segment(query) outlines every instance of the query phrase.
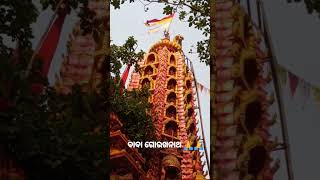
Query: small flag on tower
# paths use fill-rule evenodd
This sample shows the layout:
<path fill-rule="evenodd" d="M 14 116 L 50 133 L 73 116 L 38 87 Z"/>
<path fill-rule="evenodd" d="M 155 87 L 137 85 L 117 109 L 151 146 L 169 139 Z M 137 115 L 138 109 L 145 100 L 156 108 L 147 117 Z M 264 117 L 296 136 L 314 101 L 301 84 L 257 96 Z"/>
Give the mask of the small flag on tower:
<path fill-rule="evenodd" d="M 149 27 L 151 28 L 148 31 L 148 33 L 154 33 L 160 31 L 161 29 L 165 29 L 167 32 L 172 21 L 173 20 L 174 14 L 167 16 L 159 20 L 160 19 L 155 19 L 149 20 L 144 24 Z"/>

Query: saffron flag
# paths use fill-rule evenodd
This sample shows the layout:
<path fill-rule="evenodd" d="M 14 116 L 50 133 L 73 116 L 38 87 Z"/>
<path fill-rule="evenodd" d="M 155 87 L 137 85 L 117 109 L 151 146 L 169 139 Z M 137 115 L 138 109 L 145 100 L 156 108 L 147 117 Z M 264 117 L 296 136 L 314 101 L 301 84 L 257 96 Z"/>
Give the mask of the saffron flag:
<path fill-rule="evenodd" d="M 144 24 L 149 27 L 151 28 L 148 31 L 148 33 L 154 33 L 159 31 L 163 29 L 166 29 L 164 30 L 168 31 L 170 25 L 174 17 L 174 14 L 167 16 L 159 20 L 160 19 L 155 19 L 149 20 Z"/>

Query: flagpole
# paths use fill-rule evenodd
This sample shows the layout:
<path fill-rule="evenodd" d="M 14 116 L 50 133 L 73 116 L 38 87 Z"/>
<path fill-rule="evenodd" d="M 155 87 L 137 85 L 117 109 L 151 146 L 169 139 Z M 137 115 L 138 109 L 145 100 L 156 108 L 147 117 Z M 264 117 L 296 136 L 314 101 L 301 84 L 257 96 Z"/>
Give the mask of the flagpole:
<path fill-rule="evenodd" d="M 273 78 L 274 85 L 278 103 L 281 122 L 282 136 L 284 143 L 284 147 L 286 160 L 287 170 L 288 179 L 290 180 L 294 180 L 294 177 L 292 165 L 292 160 L 291 156 L 289 138 L 287 125 L 286 120 L 286 116 L 283 103 L 282 94 L 278 77 L 276 69 L 277 63 L 276 56 L 273 54 L 274 50 L 271 41 L 270 34 L 265 11 L 263 1 L 258 0 L 256 1 L 260 1 L 261 11 L 262 9 L 262 15 L 264 27 L 264 31 L 266 44 L 268 48 L 269 52 L 271 56 L 270 61 L 271 70 Z"/>
<path fill-rule="evenodd" d="M 58 3 L 53 15 L 52 16 L 50 20 L 49 24 L 46 29 L 44 34 L 43 35 L 40 39 L 40 40 L 33 53 L 29 63 L 27 67 L 27 69 L 25 74 L 26 78 L 29 74 L 36 56 L 37 55 L 40 48 L 43 44 L 44 41 L 48 35 L 49 32 L 51 27 L 52 27 L 53 23 L 56 18 L 58 13 L 59 7 L 63 4 L 64 0 L 60 0 L 59 3 Z"/>
<path fill-rule="evenodd" d="M 195 86 L 197 97 L 198 106 L 200 119 L 201 130 L 203 139 L 204 148 L 206 156 L 206 160 L 208 168 L 208 172 L 210 169 L 210 164 L 207 151 L 206 142 L 204 132 L 203 120 L 202 118 L 201 109 L 199 95 L 197 86 L 197 82 L 196 77 L 194 71 L 193 65 L 191 61 L 190 60 L 191 71 L 193 75 L 195 84 Z"/>
<path fill-rule="evenodd" d="M 170 28 L 175 16 L 175 11 L 172 18 L 172 19 L 168 27 L 168 35 L 169 33 Z"/>
<path fill-rule="evenodd" d="M 174 17 L 175 13 L 174 12 L 172 19 L 169 24 L 168 28 L 164 30 L 164 36 L 169 39 L 170 39 L 169 29 L 170 29 L 172 22 L 175 16 Z"/>

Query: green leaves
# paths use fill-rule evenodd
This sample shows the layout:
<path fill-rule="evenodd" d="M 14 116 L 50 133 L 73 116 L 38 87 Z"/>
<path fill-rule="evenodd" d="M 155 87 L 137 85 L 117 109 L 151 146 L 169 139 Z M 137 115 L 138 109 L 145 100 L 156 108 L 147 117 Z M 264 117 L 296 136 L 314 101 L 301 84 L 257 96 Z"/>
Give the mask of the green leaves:
<path fill-rule="evenodd" d="M 42 5 L 43 10 L 46 9 L 50 6 L 52 10 L 55 10 L 56 9 L 58 4 L 61 0 L 40 0 L 40 2 Z M 70 9 L 76 9 L 82 5 L 86 5 L 88 2 L 88 0 L 68 0 L 66 4 Z"/>
<path fill-rule="evenodd" d="M 102 115 L 97 108 L 97 99 L 104 99 L 97 94 L 89 94 L 81 92 L 79 87 L 75 86 L 71 95 L 59 95 L 53 89 L 47 88 L 43 95 L 30 98 L 30 94 L 18 97 L 15 107 L 11 108 L 10 118 L 5 120 L 3 118 L 0 122 L 8 122 L 11 126 L 6 133 L 1 128 L 1 134 L 6 134 L 9 136 L 1 136 L 3 141 L 5 137 L 10 137 L 7 141 L 9 145 L 15 153 L 19 161 L 25 164 L 29 169 L 27 173 L 30 179 L 70 179 L 78 178 L 79 173 L 86 179 L 100 179 L 104 176 L 107 176 L 106 169 L 98 169 L 98 167 L 106 167 L 105 152 L 106 139 L 105 134 L 101 131 L 95 131 L 96 127 L 105 127 L 106 112 L 102 110 Z M 36 164 L 42 165 L 40 167 Z M 36 173 L 33 171 L 40 171 Z M 98 114 L 97 116 L 93 112 Z"/>
<path fill-rule="evenodd" d="M 136 52 L 137 46 L 137 40 L 135 40 L 133 36 L 130 36 L 123 45 L 119 46 L 113 44 L 112 46 L 111 44 L 111 65 L 112 71 L 116 76 L 120 76 L 120 68 L 122 67 L 122 63 L 123 64 L 129 65 L 127 64 L 135 65 L 137 69 L 137 62 L 143 58 L 144 53 L 141 49 L 139 52 Z"/>
<path fill-rule="evenodd" d="M 111 2 L 111 5 L 113 5 L 115 9 L 120 9 L 120 5 L 124 3 L 123 1 L 117 0 L 111 0 L 110 4 Z"/>
<path fill-rule="evenodd" d="M 188 23 L 189 27 L 193 27 L 203 32 L 203 34 L 206 38 L 207 39 L 197 42 L 197 54 L 198 52 L 200 62 L 204 62 L 208 65 L 210 60 L 209 49 L 208 51 L 209 43 L 210 21 L 210 16 L 209 1 L 207 0 L 189 1 L 184 0 L 182 1 L 177 1 L 179 2 L 171 1 L 166 1 L 166 5 L 167 4 L 164 8 L 164 14 L 171 14 L 174 12 L 172 11 L 178 12 L 180 21 L 185 21 Z"/>
<path fill-rule="evenodd" d="M 124 4 L 126 1 L 128 1 L 128 0 L 110 0 L 110 4 L 116 9 L 120 9 L 120 5 Z M 136 1 L 134 0 L 129 0 L 129 2 L 130 3 Z"/>
<path fill-rule="evenodd" d="M 110 110 L 116 113 L 121 119 L 124 126 L 124 132 L 126 133 L 130 140 L 135 141 L 144 141 L 153 140 L 155 137 L 155 130 L 152 122 L 152 118 L 146 112 L 146 110 L 150 110 L 151 106 L 148 101 L 148 98 L 150 94 L 148 89 L 134 90 L 136 91 L 129 92 L 125 90 L 123 94 L 120 93 L 120 87 L 116 84 L 112 84 L 115 90 L 113 96 L 109 98 L 110 106 Z"/>
<path fill-rule="evenodd" d="M 173 6 L 168 5 L 164 7 L 163 10 L 163 14 L 164 14 L 168 15 L 173 13 L 174 9 Z"/>
<path fill-rule="evenodd" d="M 10 49 L 4 43 L 2 38 L 7 37 L 6 39 L 13 42 L 19 39 L 20 47 L 24 47 L 26 50 L 31 49 L 31 45 L 30 40 L 33 36 L 31 30 L 30 24 L 35 22 L 36 18 L 38 14 L 37 10 L 31 1 L 7 0 L 2 0 L 0 8 L 0 32 L 1 36 L 0 43 L 0 52 L 2 56 L 10 56 Z"/>
<path fill-rule="evenodd" d="M 183 12 L 180 12 L 179 17 L 179 19 L 185 19 L 187 14 L 185 11 L 181 11 Z"/>
<path fill-rule="evenodd" d="M 199 55 L 200 59 L 200 61 L 205 63 L 209 63 L 208 60 L 209 58 L 210 60 L 209 47 L 209 43 L 208 41 L 210 40 L 206 39 L 208 40 L 205 40 L 197 42 L 197 51 Z"/>

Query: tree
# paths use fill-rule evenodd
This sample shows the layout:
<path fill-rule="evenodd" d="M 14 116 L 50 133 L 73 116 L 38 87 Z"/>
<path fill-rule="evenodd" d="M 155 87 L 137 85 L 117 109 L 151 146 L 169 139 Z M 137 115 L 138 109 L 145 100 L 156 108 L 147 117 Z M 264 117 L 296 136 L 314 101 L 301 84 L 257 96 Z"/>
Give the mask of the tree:
<path fill-rule="evenodd" d="M 126 41 L 123 45 L 119 46 L 112 44 L 111 47 L 111 64 L 113 76 L 114 81 L 111 82 L 113 91 L 109 99 L 110 105 L 112 111 L 117 113 L 121 120 L 124 125 L 124 132 L 128 135 L 130 140 L 135 141 L 145 141 L 154 140 L 155 136 L 155 131 L 152 120 L 151 116 L 146 112 L 150 111 L 151 106 L 148 100 L 150 95 L 149 90 L 145 88 L 138 90 L 130 91 L 132 92 L 126 90 L 122 91 L 119 89 L 123 88 L 123 84 L 120 83 L 120 69 L 122 65 L 126 65 L 130 64 L 136 66 L 138 69 L 137 62 L 143 57 L 144 53 L 142 50 L 137 52 L 137 42 L 131 35 Z"/>
<path fill-rule="evenodd" d="M 137 66 L 134 68 L 138 68 L 137 63 L 138 61 L 142 59 L 145 52 L 144 53 L 141 49 L 139 52 L 136 52 L 137 48 L 137 40 L 135 40 L 133 36 L 130 36 L 122 46 L 118 46 L 114 44 L 112 45 L 111 46 L 111 69 L 112 67 L 111 72 L 115 73 L 117 77 L 118 76 L 119 78 L 120 73 L 120 69 L 122 66 L 122 64 L 126 65 L 130 64 L 132 65 L 133 64 Z"/>
<path fill-rule="evenodd" d="M 31 44 L 30 39 L 33 37 L 32 32 L 30 25 L 32 23 L 35 21 L 38 14 L 36 7 L 29 1 L 9 0 L 5 0 L 1 2 L 0 11 L 0 44 L 1 62 L 6 64 L 10 63 L 13 52 L 4 42 L 6 40 L 10 40 L 13 42 L 18 40 L 18 47 L 25 47 L 19 52 L 25 54 L 26 59 L 22 57 L 20 60 L 20 64 L 23 66 L 26 63 L 27 59 L 31 52 Z"/>

